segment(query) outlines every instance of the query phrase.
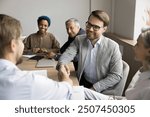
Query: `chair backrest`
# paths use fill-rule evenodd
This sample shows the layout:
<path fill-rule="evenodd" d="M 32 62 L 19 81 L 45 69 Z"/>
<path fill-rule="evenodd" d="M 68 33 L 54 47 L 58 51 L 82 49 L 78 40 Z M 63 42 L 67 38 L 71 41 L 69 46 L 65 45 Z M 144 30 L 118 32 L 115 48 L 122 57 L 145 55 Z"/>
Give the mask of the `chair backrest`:
<path fill-rule="evenodd" d="M 124 60 L 123 63 L 123 77 L 119 83 L 117 84 L 112 88 L 106 90 L 101 93 L 109 95 L 122 96 L 123 94 L 124 88 L 126 83 L 129 72 L 130 67 L 129 66 Z"/>

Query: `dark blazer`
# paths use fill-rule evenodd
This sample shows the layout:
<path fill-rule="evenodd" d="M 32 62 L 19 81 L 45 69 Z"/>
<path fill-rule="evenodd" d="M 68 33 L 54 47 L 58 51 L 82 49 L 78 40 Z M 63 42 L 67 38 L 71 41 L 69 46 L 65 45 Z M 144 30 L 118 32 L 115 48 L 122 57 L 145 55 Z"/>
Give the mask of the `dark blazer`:
<path fill-rule="evenodd" d="M 80 29 L 76 36 L 74 37 L 72 38 L 73 37 L 68 37 L 68 41 L 60 48 L 60 52 L 61 54 L 65 52 L 65 51 L 75 39 L 77 35 L 78 36 L 79 35 L 85 34 L 85 29 L 84 31 L 81 27 Z M 73 61 L 73 66 L 74 64 L 75 71 L 77 71 L 78 65 L 78 57 L 76 56 Z"/>
<path fill-rule="evenodd" d="M 66 42 L 65 43 L 60 49 L 60 53 L 62 54 L 70 45 L 76 37 L 77 36 L 80 35 L 85 34 L 85 30 L 81 28 L 80 29 L 76 36 L 74 37 L 72 38 L 73 37 L 68 37 L 68 41 Z"/>

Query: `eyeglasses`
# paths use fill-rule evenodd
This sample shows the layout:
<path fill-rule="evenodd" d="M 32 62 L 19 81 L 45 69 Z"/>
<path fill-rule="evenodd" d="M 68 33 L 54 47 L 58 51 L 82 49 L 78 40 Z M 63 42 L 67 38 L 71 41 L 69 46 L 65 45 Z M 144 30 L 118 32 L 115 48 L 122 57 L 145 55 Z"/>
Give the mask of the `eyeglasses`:
<path fill-rule="evenodd" d="M 98 31 L 100 28 L 104 28 L 96 25 L 94 25 L 92 24 L 87 21 L 86 24 L 86 28 L 89 29 L 92 27 L 94 31 Z"/>

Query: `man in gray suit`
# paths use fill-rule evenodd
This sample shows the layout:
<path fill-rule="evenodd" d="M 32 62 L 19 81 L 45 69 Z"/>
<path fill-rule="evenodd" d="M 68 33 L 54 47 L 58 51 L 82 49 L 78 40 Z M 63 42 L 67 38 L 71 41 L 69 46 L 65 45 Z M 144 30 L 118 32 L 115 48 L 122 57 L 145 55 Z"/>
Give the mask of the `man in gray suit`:
<path fill-rule="evenodd" d="M 79 83 L 80 85 L 84 85 L 85 87 L 90 88 L 97 91 L 97 92 L 101 92 L 116 85 L 122 78 L 122 68 L 123 70 L 122 57 L 119 48 L 118 44 L 112 40 L 104 36 L 103 35 L 103 34 L 106 30 L 109 23 L 109 17 L 107 13 L 103 11 L 97 10 L 91 13 L 86 24 L 86 34 L 77 36 L 75 40 L 64 53 L 63 53 L 58 62 L 57 68 L 59 68 L 58 66 L 63 65 L 61 64 L 65 65 L 72 60 L 76 55 L 77 54 L 79 55 L 77 77 L 78 75 Z"/>

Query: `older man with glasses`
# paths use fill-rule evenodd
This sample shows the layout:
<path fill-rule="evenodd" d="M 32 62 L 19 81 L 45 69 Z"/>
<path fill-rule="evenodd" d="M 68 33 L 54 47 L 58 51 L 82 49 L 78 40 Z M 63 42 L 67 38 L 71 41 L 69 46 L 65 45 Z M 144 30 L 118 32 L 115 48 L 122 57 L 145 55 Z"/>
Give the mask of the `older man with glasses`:
<path fill-rule="evenodd" d="M 117 84 L 122 78 L 122 71 L 123 67 L 122 62 L 122 57 L 119 49 L 119 45 L 116 42 L 102 35 L 106 31 L 109 24 L 109 17 L 107 13 L 103 11 L 99 10 L 96 10 L 91 13 L 86 24 L 86 34 L 84 35 L 77 36 L 75 40 L 62 55 L 59 60 L 58 63 L 57 68 L 59 71 L 59 65 L 63 65 L 67 66 L 67 63 L 71 61 L 76 55 L 77 54 L 79 55 L 77 76 L 79 80 L 79 84 L 91 89 L 92 89 L 98 92 L 103 92 L 103 91 L 111 88 Z"/>

